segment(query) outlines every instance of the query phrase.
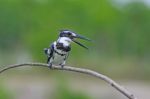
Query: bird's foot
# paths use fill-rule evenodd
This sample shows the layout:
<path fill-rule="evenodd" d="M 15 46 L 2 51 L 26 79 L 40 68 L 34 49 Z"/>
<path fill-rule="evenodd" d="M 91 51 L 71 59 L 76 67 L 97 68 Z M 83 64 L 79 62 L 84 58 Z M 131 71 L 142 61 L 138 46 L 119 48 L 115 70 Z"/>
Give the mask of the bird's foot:
<path fill-rule="evenodd" d="M 64 63 L 63 61 L 60 65 L 62 69 L 64 66 L 65 66 L 66 62 L 65 60 Z"/>
<path fill-rule="evenodd" d="M 52 63 L 49 63 L 48 65 L 49 69 L 52 69 Z"/>
<path fill-rule="evenodd" d="M 65 67 L 63 66 L 65 65 L 61 65 L 61 68 Z"/>
<path fill-rule="evenodd" d="M 63 68 L 65 64 L 60 64 L 61 68 Z"/>

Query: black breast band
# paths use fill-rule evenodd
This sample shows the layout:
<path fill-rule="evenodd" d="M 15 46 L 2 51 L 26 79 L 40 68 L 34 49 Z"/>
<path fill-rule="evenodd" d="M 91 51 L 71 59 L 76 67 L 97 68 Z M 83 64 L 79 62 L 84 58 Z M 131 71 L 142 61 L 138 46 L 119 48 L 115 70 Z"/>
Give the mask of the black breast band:
<path fill-rule="evenodd" d="M 55 50 L 53 51 L 59 55 L 64 56 L 67 54 L 62 54 L 60 53 Z"/>
<path fill-rule="evenodd" d="M 70 46 L 64 46 L 63 43 L 57 43 L 56 45 L 57 49 L 67 52 L 68 52 L 72 49 L 71 48 Z"/>

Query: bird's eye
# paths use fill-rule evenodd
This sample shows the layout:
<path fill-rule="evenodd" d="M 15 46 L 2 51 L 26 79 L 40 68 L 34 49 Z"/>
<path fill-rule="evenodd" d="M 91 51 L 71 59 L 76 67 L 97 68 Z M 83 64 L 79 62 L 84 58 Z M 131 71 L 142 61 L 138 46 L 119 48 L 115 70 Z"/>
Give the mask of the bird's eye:
<path fill-rule="evenodd" d="M 68 36 L 71 36 L 73 34 L 69 33 L 68 32 Z"/>

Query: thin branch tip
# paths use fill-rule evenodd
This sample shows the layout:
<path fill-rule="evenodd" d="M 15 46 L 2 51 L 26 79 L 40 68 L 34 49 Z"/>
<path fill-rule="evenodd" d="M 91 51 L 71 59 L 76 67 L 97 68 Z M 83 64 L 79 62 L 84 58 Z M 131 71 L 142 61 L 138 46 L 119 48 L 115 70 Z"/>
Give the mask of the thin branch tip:
<path fill-rule="evenodd" d="M 108 77 L 104 75 L 97 72 L 93 71 L 89 69 L 79 68 L 68 66 L 64 66 L 63 68 L 60 66 L 53 66 L 53 68 L 51 69 L 56 70 L 62 70 L 76 72 L 85 74 L 93 76 L 98 78 L 104 81 L 113 87 L 129 99 L 137 99 L 134 95 L 121 86 L 117 83 Z M 3 72 L 8 70 L 14 68 L 25 66 L 37 66 L 49 68 L 48 65 L 49 64 L 41 63 L 24 63 L 20 64 L 16 64 L 7 66 L 4 68 L 0 69 L 0 74 L 3 73 Z"/>

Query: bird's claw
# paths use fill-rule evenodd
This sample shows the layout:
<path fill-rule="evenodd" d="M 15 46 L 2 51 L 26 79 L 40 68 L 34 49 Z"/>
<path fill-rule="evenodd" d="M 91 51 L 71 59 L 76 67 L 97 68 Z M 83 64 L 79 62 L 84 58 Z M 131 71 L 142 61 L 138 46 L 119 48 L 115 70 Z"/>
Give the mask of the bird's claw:
<path fill-rule="evenodd" d="M 52 68 L 52 63 L 49 63 L 48 66 L 51 70 Z"/>
<path fill-rule="evenodd" d="M 60 64 L 61 68 L 65 67 L 64 66 L 64 64 Z"/>

